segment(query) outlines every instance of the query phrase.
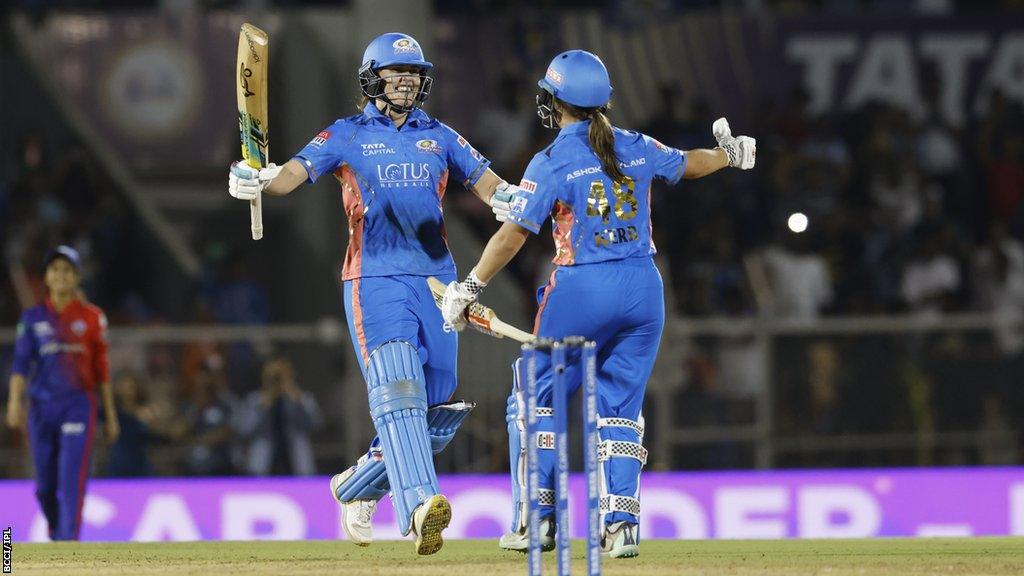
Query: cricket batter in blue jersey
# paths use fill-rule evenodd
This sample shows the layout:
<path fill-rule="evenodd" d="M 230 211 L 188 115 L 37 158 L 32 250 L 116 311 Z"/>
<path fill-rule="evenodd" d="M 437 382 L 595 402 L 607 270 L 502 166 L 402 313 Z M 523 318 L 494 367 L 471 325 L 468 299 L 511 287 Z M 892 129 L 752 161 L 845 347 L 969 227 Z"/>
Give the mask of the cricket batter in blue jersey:
<path fill-rule="evenodd" d="M 558 266 L 540 295 L 534 333 L 554 340 L 573 335 L 584 336 L 597 344 L 601 511 L 604 526 L 603 551 L 613 557 L 630 557 L 639 554 L 639 474 L 648 454 L 642 446 L 643 425 L 641 410 L 645 388 L 656 358 L 664 322 L 663 283 L 653 260 L 650 190 L 652 179 L 659 178 L 674 184 L 682 178 L 700 178 L 727 166 L 748 169 L 754 167 L 756 140 L 745 136 L 733 137 L 723 117 L 712 126 L 718 148 L 683 151 L 668 147 L 645 135 L 612 127 L 606 115 L 612 91 L 608 73 L 600 58 L 580 49 L 557 55 L 539 82 L 538 112 L 545 127 L 561 129 L 551 145 L 533 157 L 521 181 L 505 223 L 490 240 L 476 266 L 464 281 L 449 284 L 441 310 L 446 324 L 458 328 L 464 326 L 463 312 L 482 289 L 519 251 L 529 233 L 537 233 L 550 215 L 556 250 L 553 262 Z M 515 510 L 512 531 L 501 538 L 502 548 L 525 551 L 527 547 L 526 524 L 524 401 L 519 384 L 525 380 L 519 360 L 513 365 L 514 383 L 507 414 Z M 553 503 L 554 442 L 541 442 L 540 465 L 542 544 L 547 550 L 554 547 Z M 538 398 L 540 429 L 551 435 L 551 357 L 538 354 Z M 568 374 L 571 391 L 581 384 L 578 369 Z"/>
<path fill-rule="evenodd" d="M 418 42 L 406 34 L 388 33 L 375 38 L 366 49 L 358 75 L 363 97 L 361 113 L 335 121 L 283 166 L 271 166 L 258 171 L 236 162 L 229 172 L 229 193 L 246 201 L 260 192 L 285 196 L 303 182 L 313 182 L 328 173 L 340 183 L 350 236 L 342 274 L 346 315 L 357 358 L 367 383 L 369 406 L 377 436 L 355 465 L 332 479 L 331 492 L 342 508 L 343 526 L 349 538 L 361 546 L 372 543 L 371 519 L 379 499 L 390 492 L 402 534 L 414 533 L 417 554 L 433 554 L 444 544 L 440 533 L 450 522 L 451 506 L 439 490 L 432 457 L 446 446 L 473 405 L 450 401 L 456 387 L 457 334 L 443 331 L 441 317 L 425 278 L 432 276 L 454 282 L 457 273 L 447 245 L 441 204 L 450 178 L 469 188 L 502 219 L 516 190 L 489 170 L 489 162 L 454 130 L 419 109 L 430 93 L 432 64 L 425 60 Z"/>
<path fill-rule="evenodd" d="M 27 419 L 29 439 L 36 471 L 36 495 L 47 522 L 50 540 L 78 540 L 97 410 L 97 389 L 102 397 L 106 419 L 105 431 L 108 441 L 114 441 L 120 432 L 109 377 L 106 336 L 107 320 L 100 309 L 81 300 L 79 296 L 79 253 L 70 247 L 61 246 L 48 253 L 44 261 L 48 297 L 45 302 L 25 311 L 18 324 L 7 411 L 7 424 L 14 429 L 25 425 L 26 415 L 22 405 L 26 387 L 30 401 Z"/>

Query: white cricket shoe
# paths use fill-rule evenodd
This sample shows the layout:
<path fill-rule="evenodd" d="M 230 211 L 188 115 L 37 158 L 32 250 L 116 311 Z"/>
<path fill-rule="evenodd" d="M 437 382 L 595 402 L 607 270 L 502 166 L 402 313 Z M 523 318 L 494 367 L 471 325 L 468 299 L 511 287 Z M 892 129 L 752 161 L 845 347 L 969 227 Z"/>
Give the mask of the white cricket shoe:
<path fill-rule="evenodd" d="M 638 524 L 621 521 L 605 526 L 605 534 L 602 540 L 602 553 L 612 558 L 624 558 L 635 557 L 639 555 L 638 534 Z"/>
<path fill-rule="evenodd" d="M 417 507 L 413 513 L 412 524 L 412 529 L 416 537 L 415 542 L 416 553 L 420 555 L 430 555 L 436 553 L 443 545 L 442 531 L 449 525 L 452 512 L 450 504 L 446 497 L 440 493 L 432 496 Z"/>
<path fill-rule="evenodd" d="M 506 550 L 527 553 L 529 546 L 529 535 L 525 526 L 519 530 L 503 534 L 499 540 L 499 547 Z M 554 549 L 556 528 L 552 517 L 547 517 L 541 521 L 540 538 L 540 542 L 542 551 L 550 551 Z"/>
<path fill-rule="evenodd" d="M 342 513 L 341 524 L 349 540 L 360 546 L 369 546 L 373 541 L 372 518 L 377 508 L 377 501 L 370 499 L 362 499 L 343 502 L 337 497 L 337 488 L 355 472 L 356 468 L 352 467 L 341 473 L 333 476 L 330 484 L 332 497 L 338 503 Z"/>

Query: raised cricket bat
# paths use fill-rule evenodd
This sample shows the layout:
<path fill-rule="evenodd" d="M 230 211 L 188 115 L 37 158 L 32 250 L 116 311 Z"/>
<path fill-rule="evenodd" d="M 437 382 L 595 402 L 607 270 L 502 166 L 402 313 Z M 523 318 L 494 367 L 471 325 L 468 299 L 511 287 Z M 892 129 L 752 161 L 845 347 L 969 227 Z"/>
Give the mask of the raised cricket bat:
<path fill-rule="evenodd" d="M 249 23 L 244 23 L 240 29 L 237 58 L 237 99 L 241 142 L 242 158 L 250 167 L 258 169 L 266 167 L 269 161 L 267 74 L 268 36 L 265 32 Z M 263 237 L 262 204 L 261 192 L 250 203 L 251 229 L 253 241 Z"/>
<path fill-rule="evenodd" d="M 467 324 L 480 332 L 499 338 L 507 337 L 520 342 L 526 343 L 531 342 L 535 339 L 533 335 L 508 324 L 499 319 L 492 309 L 475 301 L 467 307 L 466 314 Z M 434 277 L 428 277 L 427 281 L 438 307 L 441 306 L 447 286 Z"/>

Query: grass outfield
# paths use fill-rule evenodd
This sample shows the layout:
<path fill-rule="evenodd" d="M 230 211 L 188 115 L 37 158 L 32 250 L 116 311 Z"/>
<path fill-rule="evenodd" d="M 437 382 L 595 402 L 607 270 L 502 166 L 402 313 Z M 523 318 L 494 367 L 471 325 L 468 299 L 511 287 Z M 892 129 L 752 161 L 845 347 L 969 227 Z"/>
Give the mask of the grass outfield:
<path fill-rule="evenodd" d="M 62 574 L 83 576 L 169 574 L 270 574 L 292 576 L 311 574 L 355 575 L 478 576 L 522 575 L 525 571 L 524 555 L 499 551 L 494 540 L 451 541 L 434 557 L 414 557 L 411 541 L 386 541 L 364 549 L 342 541 L 266 542 L 14 544 L 13 574 Z M 919 539 L 744 541 L 643 541 L 640 558 L 604 561 L 604 572 L 607 576 L 708 574 L 713 575 L 899 575 L 1024 575 L 1024 538 L 975 538 L 971 539 Z M 585 574 L 582 540 L 574 542 L 574 574 Z M 554 574 L 553 556 L 545 553 L 545 574 Z"/>

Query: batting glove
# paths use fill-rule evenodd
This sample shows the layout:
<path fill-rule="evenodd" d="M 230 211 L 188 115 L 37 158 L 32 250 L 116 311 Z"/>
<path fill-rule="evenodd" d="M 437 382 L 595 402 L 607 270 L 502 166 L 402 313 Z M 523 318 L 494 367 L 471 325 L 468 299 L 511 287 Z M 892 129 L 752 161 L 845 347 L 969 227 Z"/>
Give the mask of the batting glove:
<path fill-rule="evenodd" d="M 497 221 L 502 222 L 506 222 L 509 214 L 511 201 L 518 191 L 519 187 L 505 182 L 501 182 L 496 188 L 490 199 L 489 203 Z"/>
<path fill-rule="evenodd" d="M 732 136 L 728 121 L 723 117 L 715 121 L 712 128 L 713 134 L 720 148 L 725 151 L 729 159 L 729 166 L 746 170 L 754 167 L 756 159 L 756 140 L 748 136 L 742 136 L 736 137 Z"/>
<path fill-rule="evenodd" d="M 270 163 L 267 167 L 260 169 L 253 168 L 242 161 L 238 161 L 231 164 L 229 175 L 229 193 L 232 197 L 242 200 L 254 200 L 270 183 L 280 172 L 283 167 Z"/>
<path fill-rule="evenodd" d="M 452 282 L 448 285 L 441 304 L 441 312 L 444 323 L 445 332 L 456 331 L 461 331 L 466 325 L 465 311 L 468 306 L 477 300 L 479 292 L 487 285 L 475 275 L 474 271 L 462 282 Z"/>

